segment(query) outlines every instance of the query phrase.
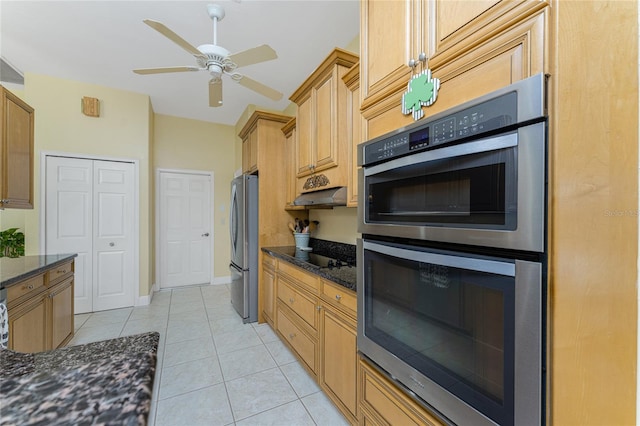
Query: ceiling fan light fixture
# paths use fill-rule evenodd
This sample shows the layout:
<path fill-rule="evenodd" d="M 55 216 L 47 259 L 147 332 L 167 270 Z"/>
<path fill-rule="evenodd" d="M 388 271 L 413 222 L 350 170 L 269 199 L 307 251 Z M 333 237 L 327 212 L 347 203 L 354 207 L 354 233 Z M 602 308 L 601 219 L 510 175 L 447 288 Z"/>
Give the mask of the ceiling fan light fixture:
<path fill-rule="evenodd" d="M 211 63 L 207 65 L 207 68 L 209 72 L 214 79 L 220 79 L 223 72 L 223 68 L 217 64 Z"/>

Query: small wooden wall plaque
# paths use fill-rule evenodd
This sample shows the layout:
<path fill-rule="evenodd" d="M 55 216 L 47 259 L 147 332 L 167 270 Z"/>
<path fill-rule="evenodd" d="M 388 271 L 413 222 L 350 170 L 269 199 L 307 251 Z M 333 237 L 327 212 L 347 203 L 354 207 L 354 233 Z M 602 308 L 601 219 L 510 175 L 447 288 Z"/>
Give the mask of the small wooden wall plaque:
<path fill-rule="evenodd" d="M 100 113 L 99 109 L 100 103 L 99 99 L 90 97 L 82 97 L 82 110 L 83 114 L 92 117 L 99 117 Z"/>

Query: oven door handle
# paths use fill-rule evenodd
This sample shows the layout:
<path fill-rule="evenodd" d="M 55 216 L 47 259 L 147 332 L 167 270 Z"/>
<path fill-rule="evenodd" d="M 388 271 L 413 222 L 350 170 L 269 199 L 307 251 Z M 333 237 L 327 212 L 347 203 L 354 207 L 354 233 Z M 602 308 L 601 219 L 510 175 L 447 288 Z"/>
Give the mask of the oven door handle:
<path fill-rule="evenodd" d="M 438 160 L 458 157 L 503 149 L 514 147 L 518 145 L 518 132 L 513 132 L 461 144 L 423 152 L 398 158 L 391 161 L 368 167 L 364 166 L 364 175 L 369 176 L 414 164 L 419 164 Z"/>
<path fill-rule="evenodd" d="M 515 262 L 483 259 L 472 257 L 465 257 L 455 256 L 431 252 L 425 252 L 416 250 L 412 250 L 391 246 L 374 243 L 370 241 L 363 241 L 363 249 L 373 251 L 402 259 L 451 267 L 512 277 L 516 277 L 515 266 Z"/>

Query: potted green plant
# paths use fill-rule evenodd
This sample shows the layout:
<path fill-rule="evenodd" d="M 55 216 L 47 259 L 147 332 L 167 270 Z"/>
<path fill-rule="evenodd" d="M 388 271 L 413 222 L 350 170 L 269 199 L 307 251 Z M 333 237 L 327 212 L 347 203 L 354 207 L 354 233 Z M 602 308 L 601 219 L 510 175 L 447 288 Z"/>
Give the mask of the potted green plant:
<path fill-rule="evenodd" d="M 20 228 L 10 228 L 0 232 L 0 257 L 7 257 L 16 258 L 25 255 L 25 234 L 17 230 Z"/>

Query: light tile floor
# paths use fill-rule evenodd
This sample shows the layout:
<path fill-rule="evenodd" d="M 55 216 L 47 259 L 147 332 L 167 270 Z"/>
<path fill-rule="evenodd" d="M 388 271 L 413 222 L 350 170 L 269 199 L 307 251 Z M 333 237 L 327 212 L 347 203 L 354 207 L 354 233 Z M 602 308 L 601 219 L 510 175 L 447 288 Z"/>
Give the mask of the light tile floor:
<path fill-rule="evenodd" d="M 231 305 L 228 285 L 190 287 L 157 292 L 148 306 L 75 315 L 76 333 L 70 345 L 79 344 L 149 331 L 158 331 L 160 335 L 157 370 L 155 379 L 149 424 L 159 426 L 238 425 L 316 425 L 339 426 L 348 424 L 293 355 L 267 324 L 244 324 Z"/>

